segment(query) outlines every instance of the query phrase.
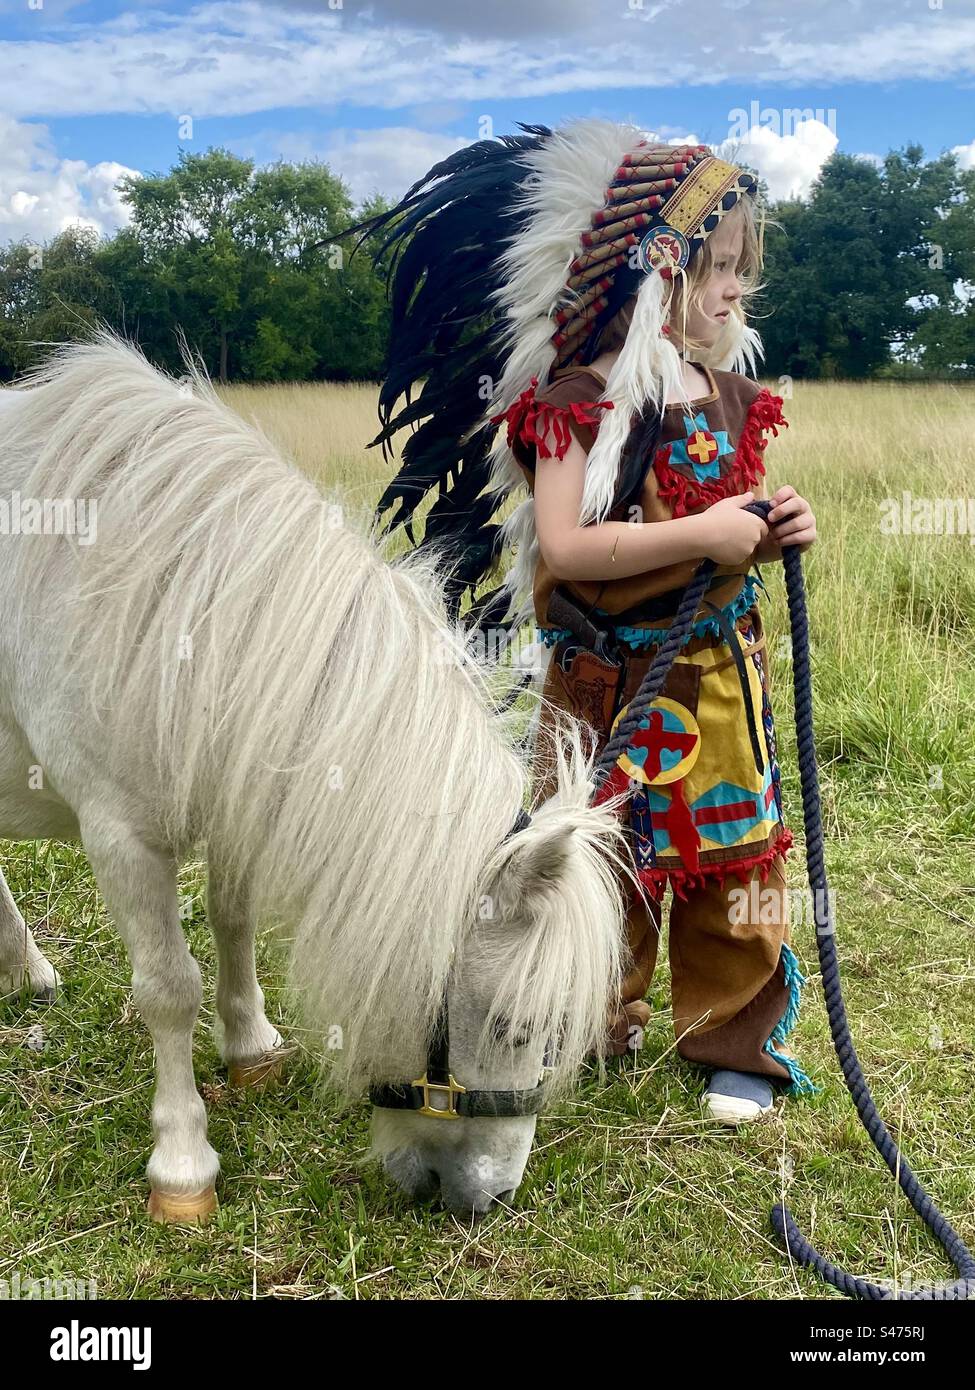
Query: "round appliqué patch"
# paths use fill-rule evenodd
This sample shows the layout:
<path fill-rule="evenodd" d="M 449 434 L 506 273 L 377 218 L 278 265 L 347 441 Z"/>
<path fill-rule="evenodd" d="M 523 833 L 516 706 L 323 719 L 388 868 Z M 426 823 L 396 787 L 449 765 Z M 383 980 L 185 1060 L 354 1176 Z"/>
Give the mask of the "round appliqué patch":
<path fill-rule="evenodd" d="M 641 240 L 638 251 L 639 266 L 646 274 L 656 270 L 663 279 L 671 280 L 675 271 L 683 270 L 688 263 L 690 253 L 687 238 L 677 229 L 665 223 L 650 230 Z"/>
<path fill-rule="evenodd" d="M 667 697 L 660 696 L 656 699 L 636 730 L 631 734 L 626 750 L 619 756 L 618 765 L 628 777 L 647 786 L 667 785 L 685 777 L 693 767 L 700 753 L 701 737 L 697 721 L 687 708 Z M 610 738 L 625 715 L 629 705 L 621 709 L 613 723 Z"/>

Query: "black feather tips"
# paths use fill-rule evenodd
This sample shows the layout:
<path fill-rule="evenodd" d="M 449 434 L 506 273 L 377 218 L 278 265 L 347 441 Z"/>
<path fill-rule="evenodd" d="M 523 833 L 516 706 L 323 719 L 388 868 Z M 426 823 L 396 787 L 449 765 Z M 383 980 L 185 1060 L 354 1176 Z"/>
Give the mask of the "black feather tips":
<path fill-rule="evenodd" d="M 350 227 L 340 237 L 358 237 L 353 253 L 369 238 L 375 264 L 391 251 L 387 286 L 391 304 L 391 339 L 379 403 L 380 432 L 372 442 L 387 452 L 396 433 L 409 427 L 399 470 L 384 491 L 376 510 L 389 532 L 402 525 L 413 542 L 413 524 L 420 506 L 433 496 L 419 548 L 435 546 L 444 568 L 450 604 L 456 614 L 465 592 L 471 597 L 497 560 L 498 526 L 492 519 L 500 499 L 494 493 L 486 496 L 492 431 L 478 427 L 506 360 L 495 293 L 501 287 L 497 261 L 526 219 L 516 194 L 528 174 L 523 159 L 552 135 L 548 126 L 519 124 L 523 133 L 472 143 L 436 164 L 408 190 L 396 207 Z"/>

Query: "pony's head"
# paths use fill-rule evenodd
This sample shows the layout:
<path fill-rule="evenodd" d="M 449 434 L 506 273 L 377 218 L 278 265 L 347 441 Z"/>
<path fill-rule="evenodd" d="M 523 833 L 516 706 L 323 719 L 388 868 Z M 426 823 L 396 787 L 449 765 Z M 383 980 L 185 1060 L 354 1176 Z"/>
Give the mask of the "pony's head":
<path fill-rule="evenodd" d="M 375 1107 L 372 1146 L 399 1187 L 415 1199 L 439 1195 L 452 1211 L 467 1218 L 511 1197 L 522 1181 L 541 1103 L 571 1081 L 583 1057 L 603 1052 L 608 1013 L 619 993 L 623 933 L 622 838 L 613 802 L 592 809 L 591 761 L 581 752 L 578 731 L 566 729 L 558 741 L 558 789 L 526 827 L 502 841 L 484 867 L 468 930 L 452 963 L 445 1002 L 430 1049 L 442 1087 L 400 1087 L 400 1094 L 412 1107 L 426 1101 L 425 1110 Z"/>

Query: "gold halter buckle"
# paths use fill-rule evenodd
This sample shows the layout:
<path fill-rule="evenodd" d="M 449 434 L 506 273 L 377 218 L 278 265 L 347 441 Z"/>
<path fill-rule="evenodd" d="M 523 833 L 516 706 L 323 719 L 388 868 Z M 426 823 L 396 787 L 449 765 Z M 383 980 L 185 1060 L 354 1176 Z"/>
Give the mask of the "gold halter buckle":
<path fill-rule="evenodd" d="M 420 1088 L 423 1093 L 424 1104 L 416 1113 L 444 1120 L 463 1118 L 456 1109 L 456 1097 L 466 1092 L 466 1088 L 458 1083 L 452 1074 L 448 1073 L 448 1084 L 430 1083 L 425 1072 L 423 1077 L 413 1081 L 413 1085 Z M 443 1099 L 443 1104 L 433 1105 L 430 1098 L 435 1094 Z"/>

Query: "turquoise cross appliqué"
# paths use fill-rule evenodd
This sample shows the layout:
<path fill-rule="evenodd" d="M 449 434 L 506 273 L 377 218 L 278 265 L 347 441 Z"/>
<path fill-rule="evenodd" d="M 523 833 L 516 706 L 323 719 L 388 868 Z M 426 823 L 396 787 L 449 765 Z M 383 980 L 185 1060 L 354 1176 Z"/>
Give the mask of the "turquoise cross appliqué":
<path fill-rule="evenodd" d="M 690 467 L 697 482 L 720 477 L 720 458 L 734 452 L 729 442 L 727 431 L 710 431 L 705 413 L 701 412 L 694 417 L 684 416 L 685 439 L 674 441 L 671 445 L 670 462 Z"/>

